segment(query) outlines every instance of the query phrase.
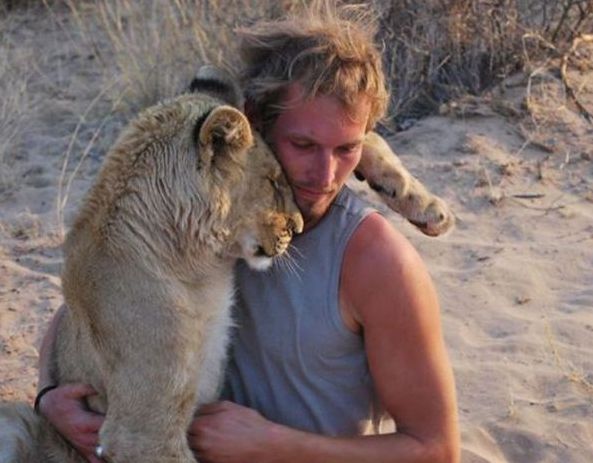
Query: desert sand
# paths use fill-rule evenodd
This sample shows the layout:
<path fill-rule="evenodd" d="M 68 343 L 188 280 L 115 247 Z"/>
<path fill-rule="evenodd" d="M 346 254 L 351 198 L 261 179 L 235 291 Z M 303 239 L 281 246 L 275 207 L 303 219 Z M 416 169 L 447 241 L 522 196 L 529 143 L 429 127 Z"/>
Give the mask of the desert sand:
<path fill-rule="evenodd" d="M 415 121 L 410 129 L 393 135 L 389 140 L 407 167 L 433 191 L 448 202 L 457 216 L 457 227 L 445 237 L 427 238 L 386 208 L 365 185 L 352 179 L 351 185 L 376 206 L 412 241 L 426 262 L 440 294 L 444 332 L 456 376 L 464 463 L 546 463 L 593 463 L 593 125 L 580 114 L 568 98 L 552 61 L 513 76 L 484 96 L 468 98 L 443 106 L 440 114 Z M 38 350 L 46 325 L 62 302 L 60 286 L 61 244 L 66 229 L 100 165 L 101 159 L 126 119 L 104 95 L 108 84 L 92 49 L 84 53 L 72 43 L 78 32 L 66 9 L 58 21 L 42 9 L 37 17 L 15 11 L 0 24 L 3 33 L 0 47 L 2 134 L 0 157 L 0 400 L 33 400 L 36 388 Z M 593 69 L 586 68 L 568 70 L 581 102 L 593 113 Z"/>

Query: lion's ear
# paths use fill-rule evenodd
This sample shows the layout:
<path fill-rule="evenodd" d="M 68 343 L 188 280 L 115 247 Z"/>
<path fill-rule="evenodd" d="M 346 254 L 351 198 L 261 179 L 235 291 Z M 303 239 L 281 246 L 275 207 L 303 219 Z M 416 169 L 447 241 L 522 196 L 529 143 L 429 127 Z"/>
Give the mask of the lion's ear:
<path fill-rule="evenodd" d="M 207 150 L 213 157 L 212 162 L 216 162 L 216 158 L 220 156 L 225 157 L 234 155 L 245 152 L 253 143 L 253 135 L 247 118 L 238 110 L 230 106 L 223 105 L 217 107 L 211 111 L 202 124 L 199 130 L 199 142 L 202 147 L 208 148 Z"/>

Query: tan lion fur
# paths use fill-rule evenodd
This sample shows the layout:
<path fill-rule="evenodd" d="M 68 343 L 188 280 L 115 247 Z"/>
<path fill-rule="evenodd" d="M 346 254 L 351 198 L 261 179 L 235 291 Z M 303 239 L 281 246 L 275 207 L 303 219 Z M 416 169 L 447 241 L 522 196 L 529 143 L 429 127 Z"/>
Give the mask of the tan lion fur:
<path fill-rule="evenodd" d="M 31 407 L 26 404 L 12 404 L 8 405 L 0 405 L 0 463 L 11 463 L 15 461 L 26 463 L 30 463 L 37 462 L 36 455 L 36 449 L 30 444 L 39 438 L 39 419 L 34 413 Z M 18 454 L 20 460 L 15 459 Z"/>
<path fill-rule="evenodd" d="M 220 383 L 230 323 L 229 309 L 232 301 L 232 267 L 237 257 L 243 257 L 255 268 L 265 268 L 272 257 L 285 252 L 293 232 L 302 232 L 303 222 L 277 160 L 256 133 L 252 133 L 246 118 L 237 110 L 203 94 L 183 96 L 147 110 L 128 126 L 108 155 L 102 169 L 66 239 L 63 288 L 67 311 L 60 321 L 51 360 L 52 376 L 58 384 L 81 382 L 91 384 L 99 393 L 88 402 L 91 409 L 107 415 L 98 438 L 109 463 L 188 463 L 196 461 L 187 445 L 186 430 L 197 406 L 216 399 Z M 13 455 L 3 457 L 2 463 L 83 462 L 46 423 L 22 407 L 5 407 L 0 419 L 21 424 L 13 436 L 0 435 L 0 445 L 11 438 Z M 25 448 L 22 443 L 38 436 L 39 447 Z"/>
<path fill-rule="evenodd" d="M 450 230 L 455 222 L 455 217 L 445 202 L 440 198 L 430 193 L 422 183 L 408 172 L 386 141 L 377 132 L 370 132 L 366 135 L 363 145 L 363 151 L 361 159 L 355 170 L 356 176 L 360 179 L 366 179 L 372 189 L 376 191 L 384 202 L 393 210 L 401 215 L 425 234 L 431 236 L 438 236 Z"/>

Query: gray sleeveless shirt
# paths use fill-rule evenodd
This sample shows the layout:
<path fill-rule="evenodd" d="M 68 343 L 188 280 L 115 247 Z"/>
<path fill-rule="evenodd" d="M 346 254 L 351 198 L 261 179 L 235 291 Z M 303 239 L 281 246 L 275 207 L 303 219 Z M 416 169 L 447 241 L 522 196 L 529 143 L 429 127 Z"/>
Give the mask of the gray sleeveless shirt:
<path fill-rule="evenodd" d="M 357 435 L 368 431 L 374 412 L 373 387 L 367 364 L 363 338 L 347 329 L 341 318 L 338 293 L 341 267 L 345 248 L 353 232 L 365 217 L 375 210 L 369 207 L 350 190 L 344 187 L 326 214 L 316 226 L 293 240 L 293 248 L 290 252 L 293 262 L 290 266 L 280 260 L 267 272 L 254 272 L 241 262 L 236 269 L 238 290 L 235 317 L 237 327 L 234 333 L 223 398 L 230 400 L 257 410 L 269 420 L 303 430 L 334 436 Z"/>

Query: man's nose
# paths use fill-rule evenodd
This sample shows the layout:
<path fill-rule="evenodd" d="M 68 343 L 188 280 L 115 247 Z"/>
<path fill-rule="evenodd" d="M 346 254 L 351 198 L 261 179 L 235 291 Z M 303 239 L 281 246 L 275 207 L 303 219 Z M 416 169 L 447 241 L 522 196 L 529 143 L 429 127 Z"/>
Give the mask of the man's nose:
<path fill-rule="evenodd" d="M 317 161 L 315 171 L 315 181 L 318 187 L 324 188 L 329 188 L 333 184 L 335 175 L 335 160 L 330 150 L 320 150 L 317 157 Z"/>

